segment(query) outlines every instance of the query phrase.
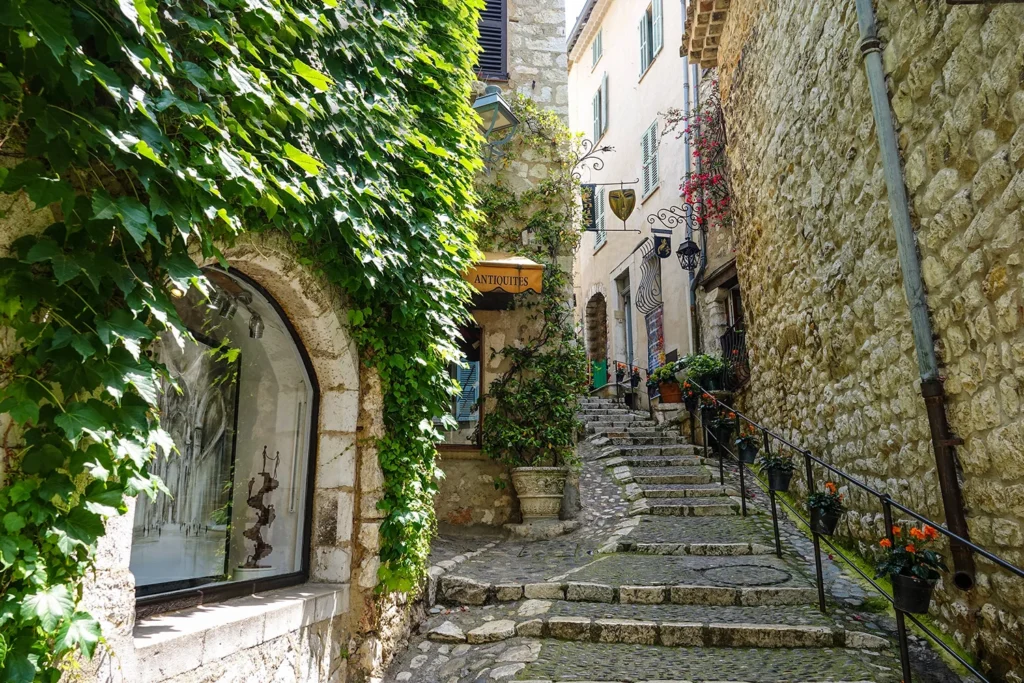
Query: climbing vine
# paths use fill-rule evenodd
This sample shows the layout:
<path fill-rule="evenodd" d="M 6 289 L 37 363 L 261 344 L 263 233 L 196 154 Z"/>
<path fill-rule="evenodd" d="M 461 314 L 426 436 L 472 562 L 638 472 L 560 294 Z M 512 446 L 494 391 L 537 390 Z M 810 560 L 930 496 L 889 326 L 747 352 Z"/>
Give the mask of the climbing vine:
<path fill-rule="evenodd" d="M 483 400 L 491 399 L 495 405 L 482 423 L 482 444 L 484 452 L 510 466 L 574 465 L 577 402 L 588 386 L 587 360 L 573 320 L 570 262 L 581 237 L 578 180 L 572 175 L 583 152 L 580 138 L 571 135 L 555 113 L 540 110 L 532 100 L 518 96 L 512 107 L 523 124 L 503 167 L 480 180 L 481 209 L 485 216 L 480 236 L 482 246 L 529 257 L 545 265 L 543 293 L 516 295 L 516 307 L 528 310 L 527 325 L 530 333 L 491 353 L 509 364 L 491 383 Z M 547 175 L 539 181 L 524 182 L 511 171 L 528 163 L 546 163 Z"/>
<path fill-rule="evenodd" d="M 384 483 L 380 580 L 386 589 L 408 590 L 421 578 L 433 523 L 435 417 L 444 414 L 451 386 L 444 369 L 457 356 L 453 341 L 468 292 L 460 276 L 474 254 L 473 178 L 478 168 L 475 124 L 469 98 L 479 0 L 456 4 L 441 0 L 269 0 L 257 3 L 234 0 L 8 0 L 0 14 L 0 190 L 6 210 L 15 210 L 24 195 L 54 218 L 44 232 L 18 238 L 0 264 L 0 412 L 5 415 L 0 508 L 0 679 L 8 681 L 58 680 L 62 661 L 75 651 L 90 656 L 102 637 L 98 621 L 81 608 L 82 584 L 108 517 L 124 513 L 131 495 L 154 495 L 163 485 L 147 468 L 155 452 L 174 448 L 155 409 L 165 369 L 147 358 L 146 347 L 159 333 L 187 339 L 170 293 L 206 285 L 191 255 L 226 263 L 220 249 L 247 231 L 279 231 L 295 241 L 305 265 L 344 291 L 351 306 L 349 322 L 365 362 L 380 371 L 386 432 L 377 445 Z M 26 232 L 7 219 L 0 230 Z"/>

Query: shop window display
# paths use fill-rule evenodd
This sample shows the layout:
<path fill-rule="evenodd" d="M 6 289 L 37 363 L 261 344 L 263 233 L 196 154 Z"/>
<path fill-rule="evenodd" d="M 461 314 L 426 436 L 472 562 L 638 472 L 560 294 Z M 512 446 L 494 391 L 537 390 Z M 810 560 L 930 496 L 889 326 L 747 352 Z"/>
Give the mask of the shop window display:
<path fill-rule="evenodd" d="M 161 477 L 170 492 L 137 500 L 130 567 L 135 577 L 138 596 L 150 596 L 215 584 L 289 576 L 300 582 L 305 572 L 304 551 L 308 544 L 312 427 L 316 405 L 315 383 L 290 327 L 271 300 L 253 283 L 233 271 L 211 269 L 206 272 L 212 287 L 208 297 L 193 289 L 175 303 L 196 341 L 182 344 L 166 333 L 153 346 L 154 358 L 166 366 L 170 377 L 160 399 L 161 426 L 172 436 L 178 453 L 157 457 L 149 467 Z"/>

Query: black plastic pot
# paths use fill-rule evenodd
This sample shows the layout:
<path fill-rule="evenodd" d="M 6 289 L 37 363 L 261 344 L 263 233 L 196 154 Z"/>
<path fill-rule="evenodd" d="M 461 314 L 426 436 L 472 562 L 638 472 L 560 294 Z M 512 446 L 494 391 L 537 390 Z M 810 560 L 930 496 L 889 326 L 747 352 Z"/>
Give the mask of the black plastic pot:
<path fill-rule="evenodd" d="M 793 471 L 786 471 L 773 469 L 769 469 L 767 473 L 769 484 L 769 488 L 773 491 L 784 492 L 788 491 L 793 475 Z"/>
<path fill-rule="evenodd" d="M 699 399 L 698 395 L 691 397 L 684 397 L 683 402 L 685 407 L 688 412 L 693 413 L 697 410 Z"/>
<path fill-rule="evenodd" d="M 757 445 L 755 445 L 744 442 L 739 447 L 739 460 L 743 463 L 750 464 L 754 463 L 759 450 Z"/>
<path fill-rule="evenodd" d="M 721 378 L 716 374 L 699 377 L 698 383 L 705 389 L 709 391 L 721 390 Z"/>
<path fill-rule="evenodd" d="M 733 429 L 732 425 L 725 425 L 711 428 L 715 439 L 714 445 L 716 452 L 726 456 L 733 441 Z"/>
<path fill-rule="evenodd" d="M 919 614 L 927 614 L 929 607 L 934 584 L 915 577 L 900 574 L 892 577 L 893 595 L 895 606 L 904 612 Z"/>
<path fill-rule="evenodd" d="M 814 531 L 820 534 L 828 536 L 833 535 L 842 513 L 823 513 L 817 508 L 811 508 L 811 526 Z"/>

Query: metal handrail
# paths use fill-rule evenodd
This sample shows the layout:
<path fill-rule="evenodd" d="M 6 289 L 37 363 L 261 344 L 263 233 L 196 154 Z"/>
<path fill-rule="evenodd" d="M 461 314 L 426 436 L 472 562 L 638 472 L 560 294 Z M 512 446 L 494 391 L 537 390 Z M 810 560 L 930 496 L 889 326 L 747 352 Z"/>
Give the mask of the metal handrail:
<path fill-rule="evenodd" d="M 1020 578 L 1024 578 L 1024 570 L 991 552 L 956 534 L 940 524 L 896 501 L 887 494 L 813 455 L 809 450 L 798 446 L 779 434 L 750 418 L 717 398 L 708 403 L 703 397 L 713 395 L 693 379 L 687 379 L 689 383 L 701 392 L 696 402 L 688 401 L 687 410 L 691 416 L 691 436 L 695 435 L 696 414 L 700 412 L 700 426 L 705 457 L 711 440 L 717 444 L 719 463 L 720 483 L 724 485 L 724 455 L 727 453 L 738 461 L 743 517 L 747 515 L 746 502 L 745 463 L 716 436 L 708 425 L 705 416 L 710 409 L 719 407 L 735 415 L 738 434 L 741 419 L 761 432 L 765 450 L 770 452 L 770 438 L 804 456 L 808 492 L 814 492 L 813 464 L 817 464 L 877 498 L 881 504 L 888 538 L 893 541 L 893 507 L 924 524 L 931 526 L 944 535 Z M 896 606 L 894 597 L 864 572 L 826 536 L 822 536 L 797 508 L 776 494 L 767 483 L 754 473 L 754 481 L 768 493 L 773 521 L 776 554 L 781 558 L 782 552 L 777 503 L 781 503 L 811 530 L 815 556 L 816 580 L 820 611 L 826 612 L 820 542 L 824 541 L 830 549 L 893 605 L 896 617 L 903 683 L 911 683 L 911 672 L 905 618 L 909 619 L 923 633 L 981 681 L 990 683 L 988 679 L 956 652 L 912 614 L 904 612 Z"/>

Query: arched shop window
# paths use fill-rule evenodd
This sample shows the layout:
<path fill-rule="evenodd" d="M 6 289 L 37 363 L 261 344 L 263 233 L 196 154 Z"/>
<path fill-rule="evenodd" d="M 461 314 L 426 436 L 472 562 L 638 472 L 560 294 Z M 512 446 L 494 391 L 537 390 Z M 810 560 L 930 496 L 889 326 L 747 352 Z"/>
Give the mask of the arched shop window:
<path fill-rule="evenodd" d="M 199 594 L 203 600 L 304 581 L 308 573 L 314 438 L 311 430 L 317 419 L 317 385 L 297 336 L 275 302 L 260 287 L 237 272 L 210 268 L 206 273 L 212 287 L 208 298 L 194 288 L 176 302 L 177 310 L 197 341 L 182 344 L 166 333 L 153 346 L 154 358 L 165 365 L 175 385 L 165 386 L 160 401 L 161 426 L 171 435 L 178 452 L 167 457 L 159 456 L 150 465 L 169 490 L 151 499 L 141 495 L 136 505 L 130 566 L 135 578 L 140 605 Z"/>

